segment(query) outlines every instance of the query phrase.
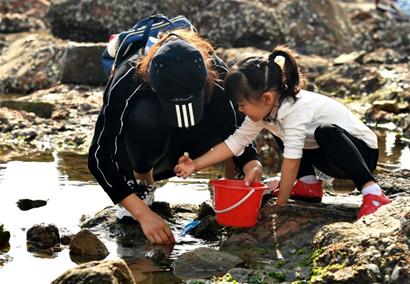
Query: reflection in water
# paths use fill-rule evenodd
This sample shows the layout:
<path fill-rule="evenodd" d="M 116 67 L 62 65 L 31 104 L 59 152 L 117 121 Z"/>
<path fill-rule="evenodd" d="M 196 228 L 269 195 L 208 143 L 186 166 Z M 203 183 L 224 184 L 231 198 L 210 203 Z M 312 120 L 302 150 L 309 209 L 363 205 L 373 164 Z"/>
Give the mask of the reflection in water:
<path fill-rule="evenodd" d="M 108 197 L 100 187 L 94 182 L 87 169 L 86 157 L 72 154 L 52 154 L 54 155 L 37 156 L 32 162 L 14 161 L 0 165 L 0 210 L 1 222 L 11 234 L 9 254 L 13 259 L 0 268 L 0 283 L 5 279 L 13 279 L 13 283 L 49 283 L 68 269 L 76 266 L 75 262 L 71 260 L 67 246 L 62 246 L 62 251 L 47 255 L 28 252 L 26 246 L 26 231 L 34 225 L 41 223 L 53 223 L 59 228 L 60 232 L 75 234 L 79 231 L 79 220 L 84 215 L 93 216 L 97 212 L 108 206 L 112 205 Z M 176 227 L 174 232 L 178 242 L 174 250 L 169 251 L 165 260 L 158 264 L 144 257 L 146 251 L 153 248 L 145 245 L 131 248 L 123 247 L 107 236 L 100 235 L 111 254 L 106 259 L 123 258 L 130 263 L 133 273 L 143 283 L 177 283 L 181 282 L 170 272 L 170 261 L 185 252 L 206 244 L 202 241 L 189 236 L 179 237 L 178 232 L 182 224 Z M 157 199 L 166 201 L 171 204 L 184 203 L 199 204 L 209 199 L 209 192 L 206 179 L 202 179 L 183 181 L 175 178 L 158 190 Z M 19 210 L 16 203 L 21 198 L 48 200 L 47 206 L 24 211 Z M 181 196 L 179 200 L 174 196 Z"/>
<path fill-rule="evenodd" d="M 410 148 L 408 144 L 404 143 L 396 133 L 392 132 L 380 131 L 375 131 L 378 136 L 379 144 L 379 152 L 380 154 L 379 159 L 378 170 L 389 170 L 406 169 L 410 169 Z"/>
<path fill-rule="evenodd" d="M 74 181 L 91 182 L 95 183 L 94 178 L 90 174 L 88 169 L 87 160 L 86 156 L 79 155 L 72 153 L 59 153 L 55 155 L 55 160 L 57 164 L 57 168 L 61 174 L 61 181 L 66 180 Z"/>
<path fill-rule="evenodd" d="M 80 218 L 84 214 L 91 216 L 107 206 L 111 205 L 111 201 L 88 173 L 86 157 L 69 153 L 49 154 L 27 155 L 16 161 L 0 164 L 0 216 L 5 228 L 11 232 L 10 249 L 8 253 L 13 259 L 0 268 L 0 283 L 13 279 L 13 283 L 49 283 L 68 269 L 77 266 L 70 258 L 68 248 L 63 246 L 63 250 L 52 255 L 44 256 L 27 252 L 26 243 L 26 231 L 35 224 L 42 223 L 54 223 L 62 231 L 76 234 L 80 230 L 78 226 Z M 171 264 L 178 256 L 199 246 L 217 246 L 187 235 L 182 237 L 177 234 L 183 225 L 178 223 L 174 231 L 178 243 L 170 252 L 164 253 L 167 257 L 158 263 L 144 257 L 145 253 L 151 249 L 148 245 L 136 247 L 123 247 L 111 239 L 100 235 L 111 254 L 106 259 L 124 258 L 129 264 L 138 283 L 181 283 L 179 279 L 174 276 L 170 270 Z M 218 178 L 222 171 L 222 166 L 205 169 L 190 179 L 184 180 L 173 178 L 156 192 L 156 201 L 168 201 L 171 205 L 180 204 L 198 204 L 210 198 L 210 193 L 208 189 L 208 179 Z M 403 168 L 410 169 L 410 153 L 409 146 L 400 142 L 395 133 L 389 132 L 385 133 L 379 132 L 380 150 L 380 164 L 379 171 Z M 23 198 L 48 200 L 47 206 L 25 211 L 18 210 L 16 202 Z M 350 189 L 351 185 L 344 183 L 339 183 L 337 190 Z M 272 175 L 272 171 L 266 170 L 266 175 Z M 192 215 L 186 218 L 187 223 Z"/>

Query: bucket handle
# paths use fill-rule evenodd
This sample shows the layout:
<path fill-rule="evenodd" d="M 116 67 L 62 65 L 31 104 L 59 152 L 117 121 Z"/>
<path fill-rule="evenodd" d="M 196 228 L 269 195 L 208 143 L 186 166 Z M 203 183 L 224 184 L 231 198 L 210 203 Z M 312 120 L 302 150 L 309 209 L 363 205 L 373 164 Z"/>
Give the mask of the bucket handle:
<path fill-rule="evenodd" d="M 232 210 L 236 208 L 246 201 L 255 191 L 255 189 L 251 189 L 253 190 L 249 191 L 247 195 L 246 195 L 240 200 L 235 204 L 227 208 L 220 210 L 218 210 L 214 208 L 215 213 L 219 214 L 221 213 L 225 213 Z"/>

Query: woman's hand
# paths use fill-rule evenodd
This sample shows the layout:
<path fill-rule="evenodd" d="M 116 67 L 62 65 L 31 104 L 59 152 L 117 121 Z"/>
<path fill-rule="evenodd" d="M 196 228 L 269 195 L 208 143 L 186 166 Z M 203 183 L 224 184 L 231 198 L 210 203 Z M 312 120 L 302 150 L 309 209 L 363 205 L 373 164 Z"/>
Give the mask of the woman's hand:
<path fill-rule="evenodd" d="M 174 170 L 175 174 L 179 177 L 186 178 L 196 171 L 198 169 L 197 168 L 193 160 L 188 157 L 187 155 L 184 155 L 180 157 L 178 161 L 178 165 L 175 166 Z"/>
<path fill-rule="evenodd" d="M 169 227 L 165 221 L 161 217 L 155 213 L 135 194 L 130 194 L 120 202 L 134 217 L 139 223 L 142 229 L 144 234 L 151 244 L 171 244 L 175 243 L 174 237 Z"/>
<path fill-rule="evenodd" d="M 246 164 L 245 165 L 243 171 L 244 169 L 245 176 L 244 180 L 246 185 L 250 185 L 253 182 L 259 182 L 261 179 L 263 173 L 263 169 L 261 164 L 259 161 L 253 160 L 255 161 L 251 161 Z"/>
<path fill-rule="evenodd" d="M 165 221 L 158 215 L 149 209 L 144 212 L 144 214 L 140 215 L 137 220 L 140 224 L 144 234 L 147 238 L 151 244 L 174 244 L 175 240 L 173 235 L 169 227 Z"/>

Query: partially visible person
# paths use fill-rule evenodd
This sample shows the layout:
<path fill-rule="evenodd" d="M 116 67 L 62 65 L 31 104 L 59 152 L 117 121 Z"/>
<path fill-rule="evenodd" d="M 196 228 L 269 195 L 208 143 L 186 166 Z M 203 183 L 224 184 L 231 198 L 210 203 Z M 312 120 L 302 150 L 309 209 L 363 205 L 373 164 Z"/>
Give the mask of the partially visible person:
<path fill-rule="evenodd" d="M 89 152 L 88 162 L 90 171 L 115 204 L 121 204 L 116 216 L 121 219 L 125 216 L 130 216 L 138 221 L 147 239 L 154 244 L 169 244 L 175 242 L 174 236 L 166 222 L 149 208 L 154 200 L 154 181 L 161 180 L 174 176 L 173 168 L 177 164 L 179 156 L 186 152 L 195 158 L 206 152 L 211 146 L 224 140 L 233 133 L 243 120 L 243 115 L 238 111 L 236 102 L 226 95 L 221 84 L 227 72 L 227 68 L 222 60 L 217 57 L 211 44 L 192 31 L 176 30 L 165 34 L 143 55 L 137 54 L 120 66 L 110 80 L 105 90 L 103 105 L 96 124 L 93 140 Z M 242 154 L 233 159 L 232 170 L 226 173 L 226 177 L 233 177 L 236 173 L 245 175 L 245 179 L 260 179 L 263 171 L 255 148 L 251 141 Z"/>
<path fill-rule="evenodd" d="M 313 166 L 331 177 L 352 180 L 363 195 L 363 202 L 358 214 L 359 218 L 372 213 L 390 201 L 383 193 L 372 174 L 376 166 L 379 154 L 377 136 L 342 104 L 324 95 L 303 90 L 304 81 L 294 57 L 293 51 L 285 47 L 276 47 L 268 58 L 249 57 L 239 62 L 237 67 L 232 69 L 225 79 L 225 90 L 228 95 L 236 96 L 240 111 L 246 114 L 246 118 L 238 130 L 223 142 L 213 147 L 204 155 L 193 160 L 184 156 L 180 157 L 179 163 L 174 169 L 177 175 L 185 178 L 194 172 L 235 155 L 239 155 L 250 141 L 254 140 L 262 129 L 267 129 L 273 134 L 283 152 L 283 161 L 281 167 L 281 177 L 276 204 L 282 206 L 287 205 L 289 197 L 311 199 L 318 201 L 322 200 L 323 192 L 321 182 L 317 179 Z M 279 58 L 284 59 L 283 67 L 276 62 Z"/>
<path fill-rule="evenodd" d="M 386 0 L 382 1 L 378 0 L 375 0 L 375 5 L 376 9 L 381 11 L 388 12 L 392 13 L 401 18 L 405 19 L 409 19 L 410 15 L 410 0 Z"/>

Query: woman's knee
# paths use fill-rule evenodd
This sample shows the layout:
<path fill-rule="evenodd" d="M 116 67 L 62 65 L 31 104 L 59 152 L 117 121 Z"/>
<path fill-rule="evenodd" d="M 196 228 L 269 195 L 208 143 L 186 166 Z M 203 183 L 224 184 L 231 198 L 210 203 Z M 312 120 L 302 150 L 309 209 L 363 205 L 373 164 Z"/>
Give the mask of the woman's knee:
<path fill-rule="evenodd" d="M 165 126 L 166 126 L 166 121 L 159 104 L 158 100 L 155 96 L 151 95 L 145 95 L 140 98 L 135 104 L 128 115 L 127 123 L 127 127 L 137 129 L 140 131 L 147 132 L 145 131 L 153 132 L 157 131 Z"/>
<path fill-rule="evenodd" d="M 140 173 L 148 171 L 153 167 L 168 149 L 170 138 L 170 128 L 166 122 L 165 118 L 162 113 L 159 103 L 156 97 L 152 95 L 147 95 L 141 98 L 140 98 L 128 115 L 128 119 L 124 129 L 124 142 L 127 155 L 134 170 Z"/>

